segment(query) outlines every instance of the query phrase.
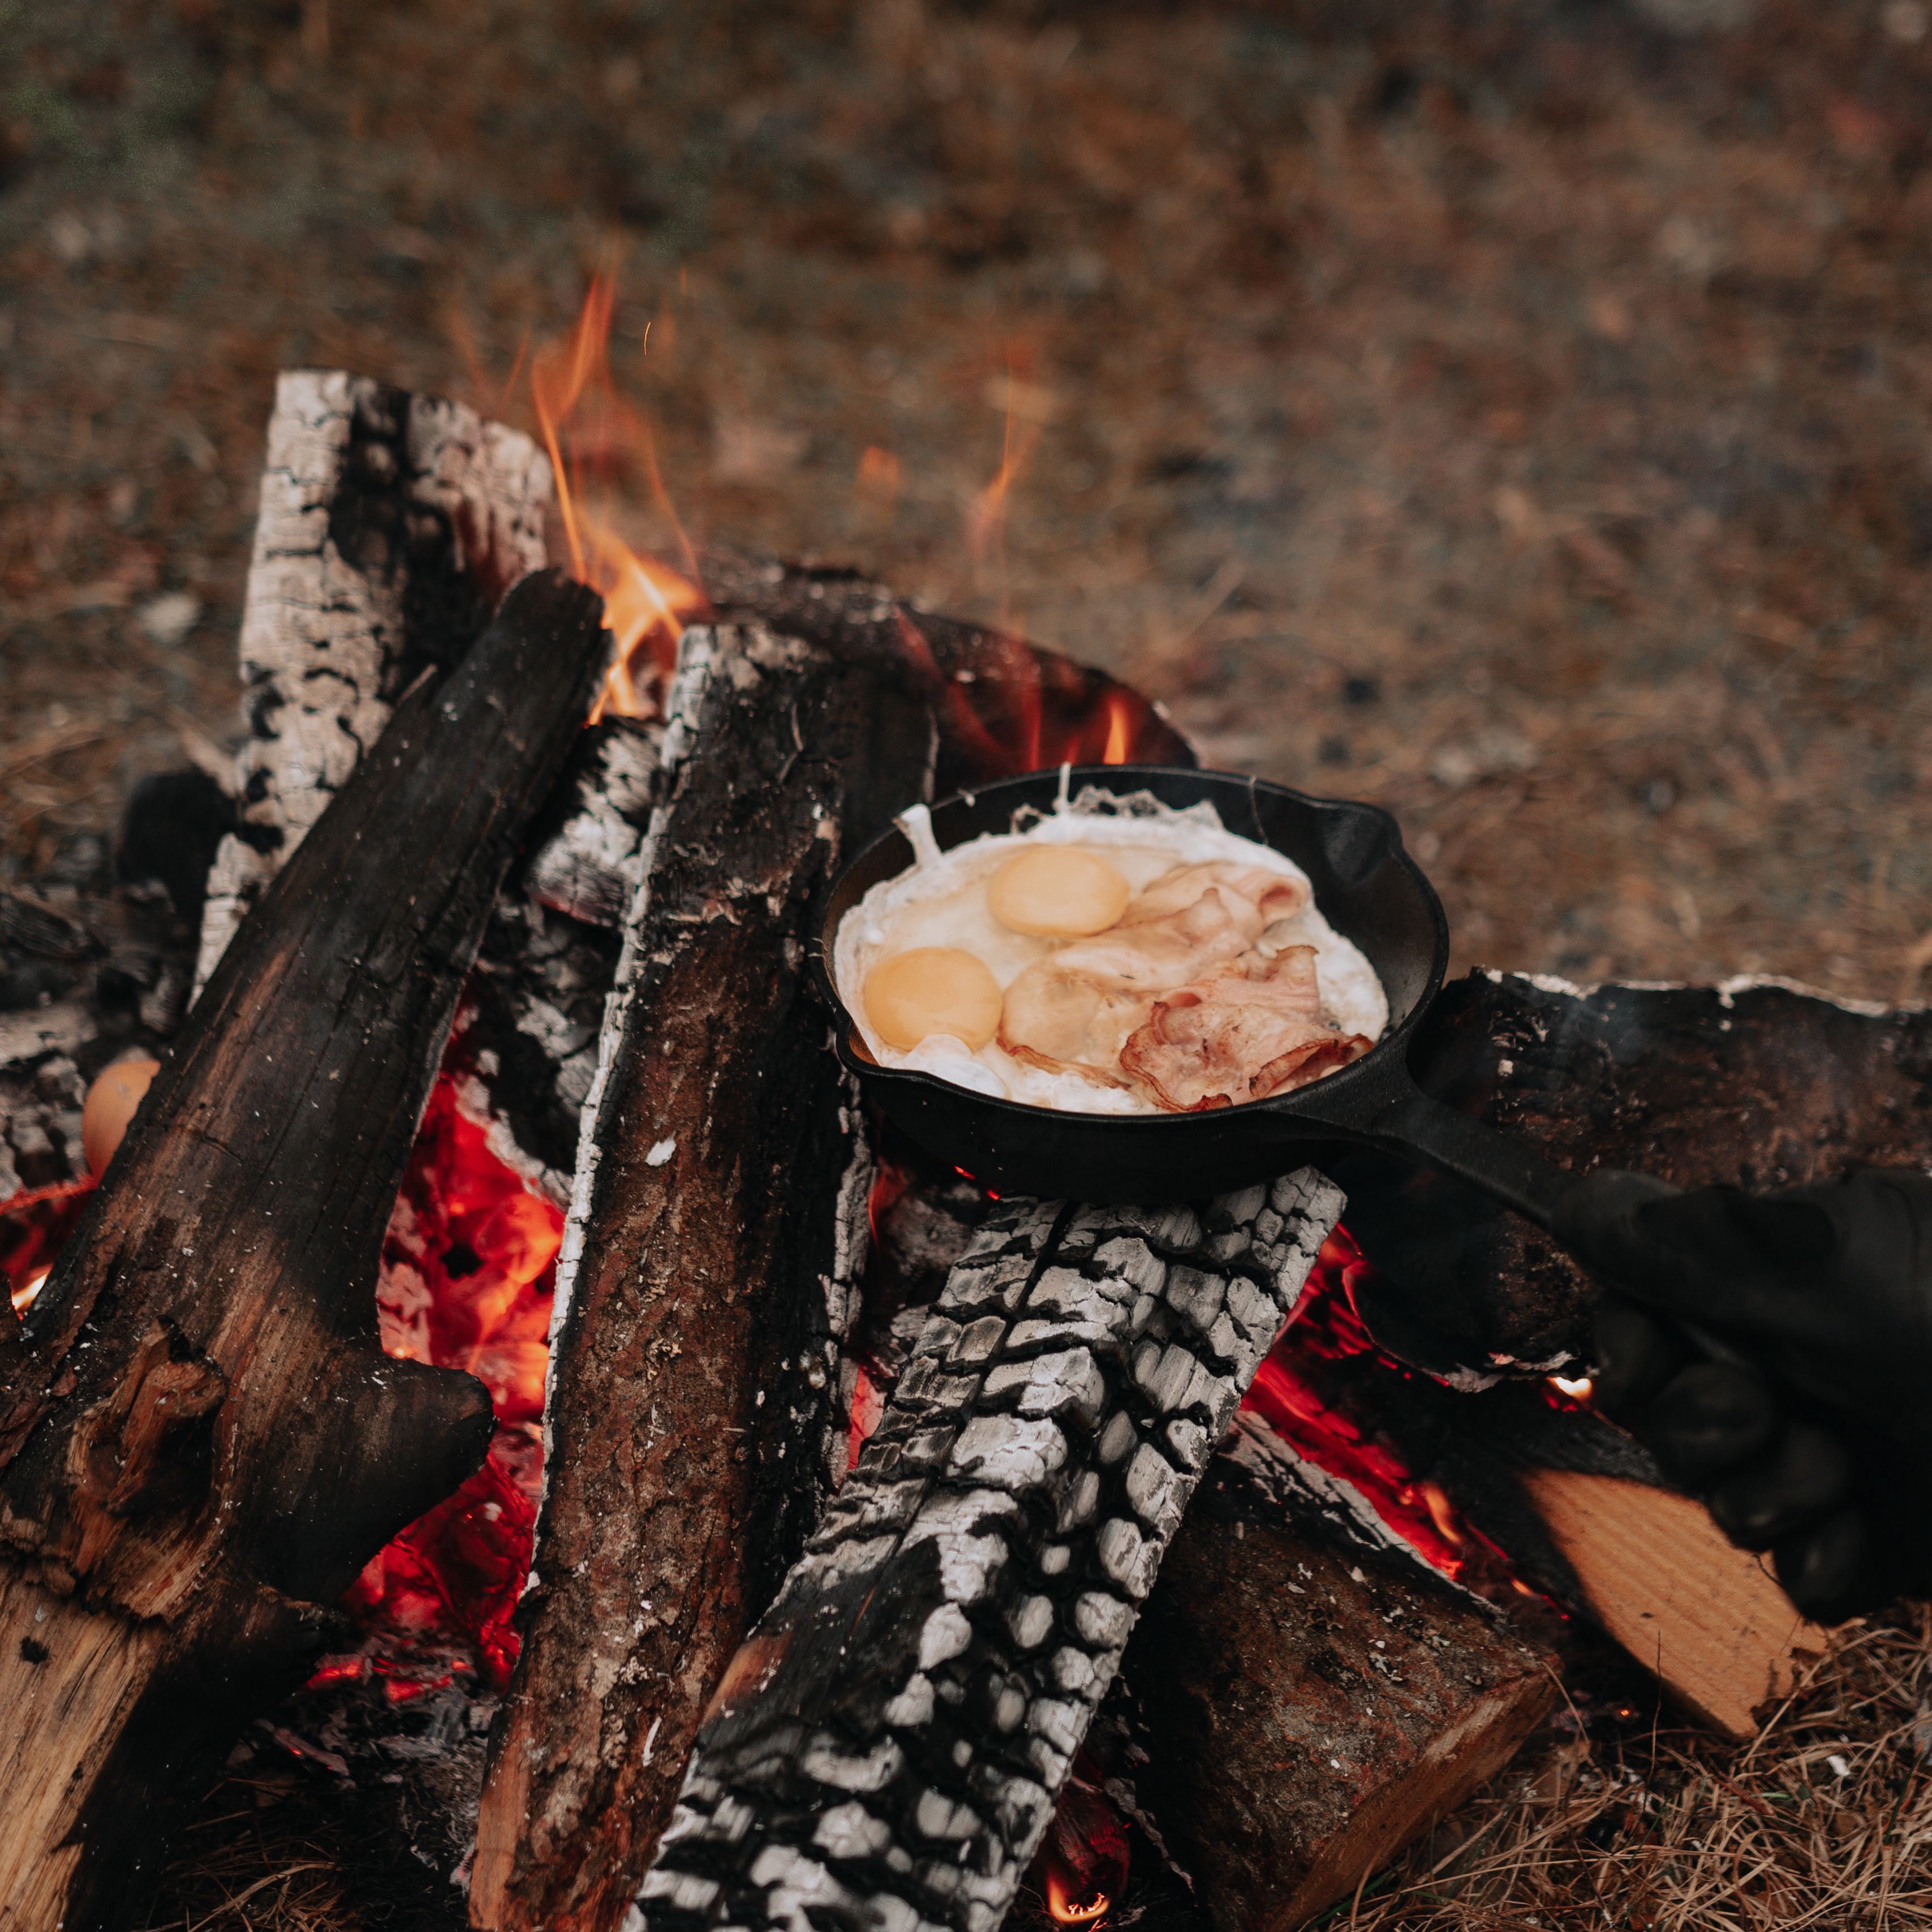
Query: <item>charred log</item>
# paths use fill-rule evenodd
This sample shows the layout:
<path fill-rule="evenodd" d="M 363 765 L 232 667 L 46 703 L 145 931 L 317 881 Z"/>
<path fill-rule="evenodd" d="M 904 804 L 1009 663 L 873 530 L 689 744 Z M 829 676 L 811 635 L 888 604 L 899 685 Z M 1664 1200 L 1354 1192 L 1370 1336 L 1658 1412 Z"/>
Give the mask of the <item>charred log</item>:
<path fill-rule="evenodd" d="M 490 1432 L 488 1394 L 470 1377 L 386 1358 L 379 1347 L 373 1291 L 382 1237 L 458 993 L 499 881 L 580 726 L 606 650 L 595 596 L 551 576 L 527 580 L 452 674 L 421 680 L 230 947 L 33 1312 L 0 1400 L 0 1775 L 9 1794 L 9 1828 L 0 1839 L 0 1920 L 25 1932 L 122 1924 L 154 1873 L 165 1834 L 248 1714 L 292 1682 L 335 1623 L 331 1605 L 376 1547 L 476 1466 Z"/>
<path fill-rule="evenodd" d="M 992 1932 L 1010 1904 L 1199 1475 L 1340 1210 L 1340 1195 L 1306 1170 L 1194 1211 L 1011 1204 L 979 1230 L 952 1274 L 881 1424 L 778 1600 L 734 1660 L 698 1732 L 674 1817 L 638 1900 L 654 1928 L 796 1924 L 803 1914 L 909 1932 L 924 1924 Z"/>
<path fill-rule="evenodd" d="M 1009 634 L 914 606 L 852 568 L 761 561 L 714 549 L 700 560 L 705 590 L 722 618 L 755 622 L 851 656 L 861 654 L 910 668 L 932 690 L 941 729 L 934 789 L 940 796 L 973 783 L 1061 762 L 1138 762 L 1192 766 L 1194 752 L 1148 700 L 1100 671 Z"/>
<path fill-rule="evenodd" d="M 1151 1811 L 1217 1932 L 1288 1932 L 1354 1888 L 1506 1763 L 1555 1702 L 1558 1684 L 1552 1654 L 1482 1605 L 1402 1560 L 1351 1550 L 1223 1490 L 1202 1498 L 1179 1532 L 1124 1666 L 1144 1717 L 1147 1760 L 1134 1775 L 1133 1796 Z"/>
<path fill-rule="evenodd" d="M 868 1161 L 854 1103 L 826 1050 L 829 1019 L 804 979 L 814 902 L 844 853 L 929 788 L 934 731 L 926 699 L 898 659 L 849 656 L 758 628 L 688 630 L 669 700 L 662 802 L 652 819 L 584 1134 L 556 1292 L 544 1503 L 518 1670 L 494 1739 L 471 1895 L 472 1916 L 486 1927 L 615 1927 L 668 1815 L 690 1737 L 732 1654 L 805 1542 L 845 1451 L 836 1416 L 839 1352 L 863 1261 Z"/>
<path fill-rule="evenodd" d="M 404 692 L 423 669 L 453 664 L 478 634 L 508 586 L 546 562 L 543 518 L 553 490 L 548 460 L 529 439 L 445 399 L 416 395 L 340 371 L 299 370 L 280 376 L 272 422 L 239 644 L 250 736 L 240 762 L 241 826 L 222 842 L 208 884 L 197 983 L 206 982 L 240 920 L 376 740 Z"/>
<path fill-rule="evenodd" d="M 1932 1009 L 1894 1010 L 1846 1003 L 1780 982 L 1741 980 L 1714 987 L 1570 986 L 1522 975 L 1478 971 L 1446 988 L 1430 1016 L 1414 1058 L 1425 1084 L 1464 1112 L 1538 1141 L 1560 1166 L 1627 1167 L 1689 1186 L 1725 1182 L 1768 1190 L 1832 1178 L 1858 1162 L 1932 1166 Z M 1354 1203 L 1349 1225 L 1382 1277 L 1362 1310 L 1385 1345 L 1418 1366 L 1466 1377 L 1586 1356 L 1589 1283 L 1548 1238 L 1457 1182 L 1372 1157 L 1352 1156 L 1337 1171 Z"/>

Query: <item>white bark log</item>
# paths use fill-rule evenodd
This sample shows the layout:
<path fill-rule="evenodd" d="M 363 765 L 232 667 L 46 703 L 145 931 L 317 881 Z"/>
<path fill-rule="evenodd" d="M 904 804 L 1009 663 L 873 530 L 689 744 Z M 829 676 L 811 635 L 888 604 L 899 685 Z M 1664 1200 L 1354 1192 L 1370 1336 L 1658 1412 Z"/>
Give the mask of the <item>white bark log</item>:
<path fill-rule="evenodd" d="M 677 1810 L 626 1924 L 631 1932 L 838 1924 L 886 1932 L 994 1932 L 1010 1904 L 1189 1497 L 1341 1209 L 1340 1190 L 1311 1169 L 1191 1211 L 1010 1204 L 979 1232 L 952 1272 L 881 1424 L 776 1603 L 735 1660 L 695 1743 Z"/>
<path fill-rule="evenodd" d="M 448 661 L 470 638 L 430 635 L 442 627 L 473 632 L 512 583 L 547 562 L 544 517 L 553 491 L 549 460 L 530 439 L 446 399 L 412 395 L 344 372 L 294 370 L 280 376 L 272 418 L 239 646 L 250 736 L 238 772 L 246 836 L 225 839 L 212 871 L 196 976 L 198 991 L 266 879 L 286 860 L 386 724 L 404 684 L 425 664 Z"/>

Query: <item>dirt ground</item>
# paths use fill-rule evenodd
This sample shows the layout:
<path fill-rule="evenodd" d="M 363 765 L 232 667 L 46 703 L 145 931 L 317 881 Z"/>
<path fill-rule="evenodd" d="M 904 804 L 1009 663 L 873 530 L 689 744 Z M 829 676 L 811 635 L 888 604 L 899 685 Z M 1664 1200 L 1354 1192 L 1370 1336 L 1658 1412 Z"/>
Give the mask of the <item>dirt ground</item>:
<path fill-rule="evenodd" d="M 694 529 L 792 551 L 850 557 L 939 605 L 1010 620 L 1158 694 L 1213 761 L 1390 804 L 1445 887 L 1462 958 L 1589 976 L 1784 973 L 1867 998 L 1922 997 L 1932 911 L 1932 663 L 1924 644 L 1932 503 L 1928 424 L 1932 35 L 1919 1 L 1550 0 L 1550 4 L 1198 5 L 478 4 L 478 0 L 104 0 L 101 6 L 0 8 L 0 830 L 8 864 L 29 870 L 75 828 L 109 824 L 129 776 L 233 729 L 233 637 L 272 374 L 287 363 L 342 364 L 528 416 L 502 389 L 524 344 L 566 327 L 596 266 L 619 273 L 618 374 L 654 419 L 670 494 Z M 1010 428 L 1020 465 L 1002 536 L 974 524 Z"/>
<path fill-rule="evenodd" d="M 593 270 L 617 274 L 616 373 L 652 422 L 669 496 L 694 533 L 857 562 L 938 607 L 1011 622 L 1158 695 L 1210 762 L 1390 805 L 1445 891 L 1462 964 L 1659 979 L 1768 971 L 1886 1002 L 1932 993 L 1932 14 L 1922 0 L 1306 0 L 1306 4 L 673 0 L 99 0 L 84 8 L 0 0 L 0 882 L 32 876 L 76 836 L 108 830 L 134 776 L 218 752 L 236 734 L 234 641 L 273 375 L 286 364 L 345 365 L 530 421 L 519 361 L 572 322 Z M 1703 1924 L 1712 1893 L 1618 1898 L 1614 1868 L 1635 1841 L 1595 1834 L 1588 1894 L 1571 1870 L 1468 1908 L 1486 1924 Z M 314 1916 L 286 1884 L 309 1854 L 280 1846 L 176 1887 L 160 1923 L 345 1923 L 322 1855 Z M 1912 1784 L 1913 1687 L 1853 1733 Z M 1920 1924 L 1884 1898 L 1807 1922 Z M 1445 1925 L 1403 1893 L 1373 1923 Z M 1693 1795 L 1684 1842 L 1718 1844 L 1708 1803 Z M 646 528 L 648 479 L 634 460 L 618 479 Z M 986 514 L 1002 464 L 1016 472 L 1001 521 Z"/>

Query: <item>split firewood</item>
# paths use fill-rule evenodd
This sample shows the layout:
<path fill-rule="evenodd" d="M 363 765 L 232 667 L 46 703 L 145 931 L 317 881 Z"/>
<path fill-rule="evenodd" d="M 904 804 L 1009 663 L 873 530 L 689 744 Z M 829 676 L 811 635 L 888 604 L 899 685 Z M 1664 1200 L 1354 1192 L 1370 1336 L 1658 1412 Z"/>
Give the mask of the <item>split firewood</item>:
<path fill-rule="evenodd" d="M 675 1814 L 637 1903 L 652 1928 L 794 1926 L 811 1919 L 909 1932 L 928 1925 L 992 1932 L 1006 1912 L 1198 1478 L 1341 1208 L 1338 1191 L 1306 1169 L 1192 1211 L 1010 1203 L 978 1231 L 951 1275 L 882 1420 L 800 1563 L 720 1683 L 697 1737 Z"/>
<path fill-rule="evenodd" d="M 1756 1734 L 1754 1712 L 1793 1682 L 1802 1652 L 1817 1651 L 1824 1634 L 1797 1614 L 1760 1557 L 1731 1546 L 1701 1504 L 1674 1490 L 1643 1445 L 1600 1417 L 1538 1381 L 1516 1378 L 1484 1389 L 1458 1389 L 1413 1373 L 1366 1345 L 1304 1352 L 1295 1359 L 1308 1403 L 1344 1438 L 1377 1444 L 1415 1484 L 1428 1485 L 1506 1559 L 1516 1576 L 1599 1626 L 1662 1682 L 1696 1718 L 1739 1738 Z M 1234 1451 L 1248 1476 L 1300 1520 L 1316 1514 L 1343 1534 L 1374 1528 L 1376 1514 L 1363 1498 L 1252 1418 Z M 1356 1300 L 1382 1306 L 1368 1277 L 1358 1270 L 1351 1283 Z"/>
<path fill-rule="evenodd" d="M 929 788 L 936 733 L 924 681 L 896 657 L 850 656 L 754 626 L 688 629 L 670 695 L 661 783 L 583 1138 L 556 1283 L 543 1507 L 518 1667 L 494 1737 L 470 1897 L 474 1921 L 488 1928 L 615 1928 L 649 1862 L 700 1716 L 737 1646 L 802 1548 L 844 1457 L 838 1352 L 862 1268 L 869 1166 L 856 1106 L 826 1049 L 830 1018 L 805 977 L 816 902 L 845 854 Z"/>
<path fill-rule="evenodd" d="M 488 1392 L 471 1378 L 383 1355 L 373 1294 L 382 1236 L 466 970 L 521 832 L 557 776 L 580 728 L 608 651 L 596 598 L 553 575 L 526 580 L 452 674 L 422 677 L 237 933 L 31 1314 L 0 1394 L 0 1779 L 8 1820 L 0 1839 L 0 1920 L 13 1932 L 71 1932 L 125 1924 L 157 1870 L 162 1843 L 251 1713 L 293 1684 L 339 1621 L 329 1607 L 382 1541 L 454 1488 L 482 1458 L 491 1432 Z"/>
<path fill-rule="evenodd" d="M 1171 1550 L 1124 1665 L 1145 1720 L 1146 1762 L 1133 1774 L 1133 1796 L 1152 1813 L 1217 1932 L 1288 1932 L 1354 1888 L 1506 1764 L 1554 1703 L 1558 1688 L 1552 1655 L 1479 1603 L 1396 1555 L 1352 1549 L 1330 1533 L 1238 1504 L 1192 1510 Z"/>
<path fill-rule="evenodd" d="M 224 841 L 209 881 L 196 984 L 205 983 L 243 915 L 338 791 L 421 670 L 453 664 L 477 635 L 510 585 L 546 562 L 544 518 L 554 488 L 548 459 L 528 438 L 446 399 L 415 394 L 341 371 L 294 370 L 280 376 L 272 420 L 239 645 L 250 736 L 240 764 L 240 832 Z"/>
<path fill-rule="evenodd" d="M 1796 1611 L 1761 1556 L 1730 1544 L 1703 1505 L 1688 1497 L 1623 1478 L 1564 1468 L 1531 1468 L 1520 1476 L 1532 1504 L 1576 1580 L 1576 1603 L 1711 1727 L 1742 1741 L 1756 1736 L 1764 1708 L 1789 1694 L 1807 1658 L 1823 1654 L 1829 1634 Z"/>

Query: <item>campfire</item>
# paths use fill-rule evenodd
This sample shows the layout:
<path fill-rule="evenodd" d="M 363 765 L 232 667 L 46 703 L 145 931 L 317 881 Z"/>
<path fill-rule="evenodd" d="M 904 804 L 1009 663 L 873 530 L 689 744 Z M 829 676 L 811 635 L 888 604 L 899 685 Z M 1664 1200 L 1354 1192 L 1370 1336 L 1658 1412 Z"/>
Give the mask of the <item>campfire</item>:
<path fill-rule="evenodd" d="M 800 1914 L 989 1932 L 1011 1911 L 1095 1926 L 1159 1900 L 1224 1928 L 1288 1928 L 1346 1894 L 1503 1764 L 1550 1711 L 1566 1627 L 1601 1628 L 1714 1727 L 1743 1737 L 1819 1634 L 1589 1402 L 1581 1278 L 1548 1243 L 1458 1188 L 1354 1153 L 1204 1202 L 1114 1208 L 1000 1198 L 874 1120 L 834 1061 L 806 970 L 814 910 L 842 858 L 913 803 L 1043 766 L 1188 764 L 1188 746 L 1136 693 L 1014 637 L 913 608 L 854 570 L 632 549 L 597 512 L 586 450 L 647 448 L 602 373 L 603 290 L 571 340 L 533 364 L 538 438 L 346 374 L 293 373 L 278 389 L 240 656 L 248 736 L 198 926 L 129 1022 L 48 1006 L 0 1039 L 0 1094 L 20 1185 L 0 1209 L 10 1298 L 0 1470 L 0 1682 L 14 1712 L 0 1916 L 23 1928 L 130 1923 L 184 1807 L 238 1750 L 407 1786 L 412 1840 L 484 1928 L 799 1922 Z M 1444 994 L 1422 1051 L 1428 1083 L 1468 1112 L 1534 1129 L 1561 1159 L 1768 1184 L 1898 1146 L 1917 1060 L 1887 1044 L 1912 1016 L 1860 1016 L 1777 986 L 1592 992 L 1478 974 Z M 1765 1164 L 1748 1106 L 1729 1138 L 1634 1125 L 1619 1094 L 1672 1064 L 1797 1118 L 1803 1041 L 1824 1035 L 1870 1064 L 1868 1097 Z M 80 1158 L 80 1102 L 91 1082 L 143 1082 L 160 1066 L 104 1174 Z M 20 898 L 8 914 L 50 957 L 96 945 L 86 916 Z"/>

